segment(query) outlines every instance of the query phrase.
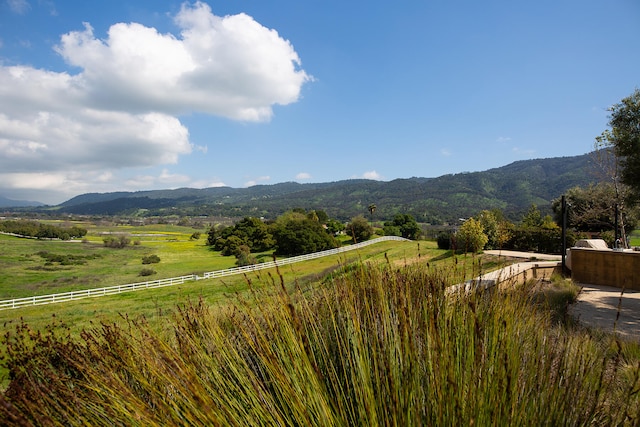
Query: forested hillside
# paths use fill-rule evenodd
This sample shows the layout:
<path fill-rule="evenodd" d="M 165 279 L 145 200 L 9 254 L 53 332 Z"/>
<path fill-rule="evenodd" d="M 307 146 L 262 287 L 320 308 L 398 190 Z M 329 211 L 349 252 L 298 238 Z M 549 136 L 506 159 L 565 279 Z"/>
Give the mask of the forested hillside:
<path fill-rule="evenodd" d="M 397 213 L 411 213 L 418 221 L 438 224 L 454 221 L 462 217 L 468 217 L 483 209 L 499 208 L 510 218 L 517 219 L 532 204 L 536 204 L 543 212 L 549 209 L 551 201 L 569 188 L 579 185 L 585 185 L 596 180 L 591 171 L 589 154 L 579 156 L 518 161 L 505 166 L 485 171 L 446 175 L 435 178 L 419 178 L 397 179 L 389 182 L 366 180 L 347 180 L 328 183 L 302 184 L 291 182 L 272 185 L 260 185 L 247 188 L 232 188 L 228 187 L 199 189 L 186 188 L 171 190 L 83 194 L 49 210 L 59 212 L 99 215 L 209 215 L 239 217 L 248 215 L 272 218 L 296 207 L 323 210 L 332 217 L 345 220 L 360 214 L 369 215 L 368 206 L 376 204 L 375 218 L 381 220 L 390 219 Z"/>

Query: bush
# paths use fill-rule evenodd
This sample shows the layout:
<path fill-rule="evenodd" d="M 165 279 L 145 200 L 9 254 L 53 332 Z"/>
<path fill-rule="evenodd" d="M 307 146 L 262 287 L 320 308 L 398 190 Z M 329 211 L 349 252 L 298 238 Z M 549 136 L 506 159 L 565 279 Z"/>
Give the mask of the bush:
<path fill-rule="evenodd" d="M 145 268 L 140 271 L 139 276 L 150 276 L 156 274 L 156 271 L 152 269 L 148 268 Z"/>
<path fill-rule="evenodd" d="M 103 238 L 104 246 L 111 248 L 117 248 L 121 249 L 129 245 L 131 241 L 129 237 L 125 235 L 120 235 L 116 237 L 112 236 L 108 236 Z"/>
<path fill-rule="evenodd" d="M 142 264 L 148 264 L 159 263 L 161 260 L 158 255 L 154 254 L 150 255 L 149 255 L 142 257 Z"/>
<path fill-rule="evenodd" d="M 470 218 L 462 224 L 456 236 L 458 246 L 457 249 L 466 252 L 476 252 L 481 251 L 488 242 L 488 238 L 484 232 L 481 223 L 473 218 Z"/>
<path fill-rule="evenodd" d="M 353 239 L 354 239 L 354 243 L 362 242 L 367 240 L 371 237 L 373 233 L 373 229 L 367 220 L 362 216 L 359 216 L 352 218 L 351 222 L 347 224 L 345 229 L 345 233 Z"/>

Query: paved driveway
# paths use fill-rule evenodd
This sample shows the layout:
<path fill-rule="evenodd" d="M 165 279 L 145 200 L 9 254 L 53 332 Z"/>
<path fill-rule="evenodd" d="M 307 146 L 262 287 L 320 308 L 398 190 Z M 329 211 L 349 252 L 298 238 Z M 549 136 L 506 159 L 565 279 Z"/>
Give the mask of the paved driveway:
<path fill-rule="evenodd" d="M 631 339 L 640 340 L 640 291 L 622 291 L 622 289 L 613 287 L 579 284 L 582 288 L 577 302 L 570 307 L 570 313 L 585 325 L 599 328 L 611 332 L 615 330 L 622 337 Z"/>

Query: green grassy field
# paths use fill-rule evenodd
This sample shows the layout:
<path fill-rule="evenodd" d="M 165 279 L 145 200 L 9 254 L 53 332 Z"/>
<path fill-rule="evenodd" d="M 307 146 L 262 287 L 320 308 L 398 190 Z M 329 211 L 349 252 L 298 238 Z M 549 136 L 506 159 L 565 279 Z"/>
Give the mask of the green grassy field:
<path fill-rule="evenodd" d="M 638 346 L 577 327 L 566 315 L 566 307 L 578 291 L 569 283 L 543 293 L 531 284 L 504 291 L 447 298 L 445 287 L 502 266 L 511 261 L 483 255 L 456 255 L 436 248 L 434 241 L 379 243 L 345 253 L 252 273 L 56 304 L 0 310 L 0 331 L 6 345 L 0 351 L 14 368 L 11 383 L 4 363 L 0 369 L 3 393 L 0 397 L 0 424 L 11 424 L 8 417 L 23 417 L 35 426 L 58 418 L 69 425 L 174 425 L 178 424 L 279 425 L 635 425 L 640 418 Z M 142 255 L 157 254 L 162 262 L 149 265 L 159 272 L 150 279 L 231 268 L 236 260 L 208 250 L 202 239 L 191 240 L 191 228 L 161 225 L 141 227 L 91 227 L 86 243 L 29 240 L 0 235 L 0 292 L 40 294 L 139 281 Z M 103 247 L 101 232 L 127 232 L 141 243 L 121 250 Z M 47 264 L 43 251 L 87 262 L 83 264 Z"/>
<path fill-rule="evenodd" d="M 235 257 L 224 257 L 205 246 L 205 235 L 197 240 L 190 240 L 193 229 L 186 227 L 156 225 L 140 227 L 91 227 L 85 242 L 44 241 L 0 235 L 0 300 L 102 287 L 225 269 L 234 267 Z M 270 283 L 279 286 L 280 275 L 289 286 L 307 287 L 316 284 L 333 271 L 355 262 L 389 264 L 396 268 L 420 262 L 436 265 L 448 270 L 450 276 L 460 281 L 498 267 L 506 261 L 489 257 L 465 255 L 453 256 L 450 251 L 439 250 L 434 242 L 384 242 L 341 254 L 283 266 L 277 273 L 275 269 L 264 270 L 247 275 L 228 276 L 222 279 L 199 280 L 163 288 L 145 290 L 46 305 L 0 310 L 0 335 L 13 331 L 24 321 L 33 331 L 43 331 L 54 321 L 64 324 L 76 338 L 83 330 L 99 327 L 101 323 L 124 323 L 126 318 L 135 319 L 143 317 L 152 325 L 162 326 L 178 306 L 201 300 L 212 307 L 225 306 L 239 294 L 245 294 L 251 283 L 263 286 Z M 133 239 L 139 239 L 140 244 L 121 249 L 106 248 L 102 243 L 102 233 L 127 232 Z M 76 265 L 47 264 L 40 252 L 77 257 L 87 263 Z M 141 258 L 149 254 L 157 254 L 161 260 L 159 264 L 142 265 Z M 139 271 L 150 267 L 158 272 L 154 276 L 140 277 Z M 268 260 L 272 259 L 270 254 L 258 254 Z M 0 369 L 0 380 L 7 373 Z"/>
<path fill-rule="evenodd" d="M 99 233 L 110 230 L 97 228 L 89 232 L 89 243 L 32 240 L 0 235 L 3 250 L 0 256 L 0 293 L 3 299 L 53 293 L 123 284 L 166 277 L 176 277 L 193 273 L 233 268 L 235 259 L 209 250 L 204 244 L 204 238 L 194 241 L 188 239 L 192 231 L 188 228 L 148 226 L 131 228 L 127 231 L 141 239 L 141 244 L 123 249 L 106 248 L 98 243 Z M 53 317 L 70 326 L 73 333 L 77 334 L 84 328 L 104 322 L 118 321 L 124 314 L 133 318 L 143 316 L 152 321 L 161 319 L 178 305 L 201 299 L 212 305 L 219 304 L 230 295 L 246 291 L 250 281 L 263 284 L 272 281 L 276 274 L 274 268 L 246 275 L 229 276 L 225 278 L 193 281 L 180 285 L 47 305 L 0 310 L 0 333 L 15 328 L 16 321 L 22 319 L 36 330 L 43 330 Z M 284 266 L 279 271 L 289 284 L 304 285 L 317 281 L 333 270 L 355 261 L 393 264 L 398 267 L 421 261 L 439 265 L 450 270 L 451 275 L 461 281 L 500 266 L 503 262 L 490 257 L 476 256 L 454 256 L 448 251 L 439 250 L 434 242 L 422 241 L 418 242 L 383 242 L 351 252 Z M 44 260 L 36 254 L 41 251 L 85 256 L 99 255 L 82 265 L 56 266 L 50 270 L 35 270 L 31 268 L 44 265 Z M 159 272 L 145 279 L 137 275 L 142 268 L 141 256 L 155 252 L 161 259 L 161 263 L 149 265 Z"/>
<path fill-rule="evenodd" d="M 49 241 L 17 238 L 12 236 L 0 235 L 0 299 L 8 299 L 102 287 L 225 269 L 234 266 L 234 257 L 223 257 L 205 247 L 206 233 L 198 240 L 189 239 L 195 230 L 187 227 L 160 225 L 133 227 L 99 227 L 80 224 L 90 230 L 84 241 Z M 126 233 L 133 242 L 140 242 L 121 249 L 107 248 L 103 243 L 104 233 Z M 156 264 L 142 265 L 142 257 L 152 254 L 157 255 L 161 261 Z M 49 261 L 51 254 L 70 258 L 65 264 Z M 156 271 L 155 275 L 140 277 L 142 268 L 151 268 Z"/>
<path fill-rule="evenodd" d="M 0 399 L 0 415 L 8 424 L 39 425 L 55 422 L 64 425 L 307 425 L 312 426 L 375 425 L 637 425 L 640 418 L 638 347 L 576 327 L 566 316 L 566 305 L 575 298 L 576 286 L 554 288 L 554 304 L 532 283 L 498 292 L 462 294 L 453 299 L 445 291 L 455 267 L 475 259 L 443 257 L 437 269 L 425 262 L 409 263 L 418 256 L 410 258 L 411 246 L 395 245 L 380 253 L 362 251 L 360 257 L 371 261 L 349 267 L 329 280 L 313 281 L 309 262 L 291 265 L 278 274 L 254 279 L 267 284 L 228 306 L 193 303 L 166 318 L 162 330 L 141 322 L 102 325 L 75 339 L 63 332 L 36 334 L 23 328 L 11 342 L 8 360 L 14 365 L 13 379 Z"/>

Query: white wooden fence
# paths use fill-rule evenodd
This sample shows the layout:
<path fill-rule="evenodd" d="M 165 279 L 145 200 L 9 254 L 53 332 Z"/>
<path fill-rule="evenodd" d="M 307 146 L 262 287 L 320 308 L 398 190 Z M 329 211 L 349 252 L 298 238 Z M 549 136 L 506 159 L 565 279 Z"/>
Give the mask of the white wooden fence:
<path fill-rule="evenodd" d="M 195 280 L 218 278 L 232 275 L 261 270 L 294 263 L 342 253 L 385 241 L 403 241 L 407 239 L 395 236 L 385 236 L 356 244 L 319 252 L 251 265 L 204 273 L 202 276 L 194 274 L 178 277 L 120 285 L 61 293 L 13 299 L 0 301 L 0 310 L 45 304 L 66 302 L 86 298 L 117 294 L 125 292 L 171 286 Z"/>

